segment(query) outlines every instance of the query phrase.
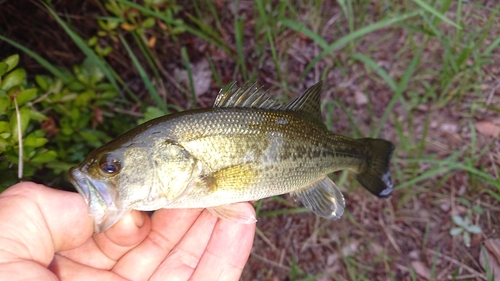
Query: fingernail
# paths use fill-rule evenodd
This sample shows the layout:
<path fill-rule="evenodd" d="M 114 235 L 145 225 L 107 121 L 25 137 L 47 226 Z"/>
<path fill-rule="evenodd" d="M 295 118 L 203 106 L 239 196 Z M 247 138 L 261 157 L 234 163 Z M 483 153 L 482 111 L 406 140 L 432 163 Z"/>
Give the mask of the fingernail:
<path fill-rule="evenodd" d="M 137 228 L 141 228 L 144 224 L 145 220 L 143 212 L 139 211 L 133 211 L 132 214 L 134 222 Z"/>

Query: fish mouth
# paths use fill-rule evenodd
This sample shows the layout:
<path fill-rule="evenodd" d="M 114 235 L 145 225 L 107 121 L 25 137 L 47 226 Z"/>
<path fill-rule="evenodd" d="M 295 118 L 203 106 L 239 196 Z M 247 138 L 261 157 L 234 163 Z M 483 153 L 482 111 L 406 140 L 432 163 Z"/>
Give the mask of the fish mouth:
<path fill-rule="evenodd" d="M 82 196 L 89 207 L 93 205 L 92 203 L 97 203 L 101 206 L 107 208 L 114 206 L 114 199 L 106 185 L 106 184 L 100 181 L 89 178 L 86 174 L 76 167 L 70 169 L 68 174 L 68 178 Z"/>
<path fill-rule="evenodd" d="M 82 196 L 84 200 L 89 207 L 89 214 L 94 220 L 94 228 L 95 232 L 100 232 L 104 231 L 116 223 L 119 219 L 119 217 L 123 212 L 118 209 L 115 203 L 115 196 L 109 191 L 111 191 L 104 182 L 92 178 L 87 174 L 79 169 L 79 167 L 72 167 L 68 173 L 68 178 L 73 185 Z"/>

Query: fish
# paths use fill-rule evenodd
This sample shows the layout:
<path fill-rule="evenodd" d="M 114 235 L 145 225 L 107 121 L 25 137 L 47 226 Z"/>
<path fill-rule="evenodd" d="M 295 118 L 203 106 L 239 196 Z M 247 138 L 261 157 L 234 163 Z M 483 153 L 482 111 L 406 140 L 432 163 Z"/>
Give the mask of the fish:
<path fill-rule="evenodd" d="M 254 223 L 256 219 L 231 208 L 232 203 L 251 201 L 288 193 L 318 216 L 328 219 L 337 219 L 344 213 L 345 201 L 341 191 L 327 174 L 344 169 L 354 172 L 356 180 L 370 192 L 381 198 L 387 197 L 394 191 L 389 167 L 391 156 L 395 148 L 392 142 L 383 139 L 365 138 L 354 139 L 331 132 L 323 122 L 320 107 L 321 81 L 306 90 L 303 94 L 286 104 L 280 102 L 270 96 L 267 91 L 255 84 L 246 84 L 241 87 L 233 85 L 226 90 L 220 91 L 212 107 L 184 111 L 160 117 L 144 123 L 91 152 L 82 163 L 68 171 L 68 178 L 82 196 L 89 208 L 89 214 L 94 220 L 95 233 L 105 231 L 131 210 L 151 211 L 163 208 L 205 208 L 218 217 L 244 223 Z"/>

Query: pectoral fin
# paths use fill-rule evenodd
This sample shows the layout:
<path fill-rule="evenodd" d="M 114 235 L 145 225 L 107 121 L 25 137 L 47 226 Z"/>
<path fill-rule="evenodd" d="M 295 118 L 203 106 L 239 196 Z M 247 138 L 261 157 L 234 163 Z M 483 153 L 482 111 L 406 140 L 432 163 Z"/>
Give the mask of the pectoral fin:
<path fill-rule="evenodd" d="M 254 166 L 249 163 L 242 164 L 228 167 L 215 172 L 203 178 L 203 180 L 208 188 L 209 186 L 211 192 L 223 192 L 227 191 L 234 192 L 238 192 L 251 186 L 257 179 L 259 172 Z"/>
<path fill-rule="evenodd" d="M 223 206 L 212 207 L 208 209 L 211 213 L 217 217 L 239 223 L 246 224 L 251 224 L 257 222 L 257 220 L 253 212 L 249 210 L 245 210 L 241 208 L 237 208 L 232 205 L 221 205 Z M 251 207 L 250 205 L 247 206 Z"/>
<path fill-rule="evenodd" d="M 294 198 L 298 198 L 303 204 L 305 206 L 312 210 L 317 215 L 329 219 L 335 219 L 340 218 L 344 211 L 345 205 L 344 197 L 339 189 L 333 181 L 327 177 L 326 177 L 303 189 L 290 193 Z"/>

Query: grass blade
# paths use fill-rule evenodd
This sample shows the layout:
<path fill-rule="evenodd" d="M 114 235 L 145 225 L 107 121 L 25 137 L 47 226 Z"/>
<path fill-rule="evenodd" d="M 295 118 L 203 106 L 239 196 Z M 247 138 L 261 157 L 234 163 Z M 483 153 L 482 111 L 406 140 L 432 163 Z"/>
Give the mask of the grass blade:
<path fill-rule="evenodd" d="M 193 108 L 196 107 L 197 103 L 196 89 L 195 89 L 192 71 L 190 62 L 189 57 L 187 53 L 187 49 L 183 46 L 181 49 L 181 55 L 183 59 L 186 69 L 188 76 L 190 86 L 192 97 L 192 106 Z"/>
<path fill-rule="evenodd" d="M 500 44 L 500 37 L 497 37 L 485 50 L 483 54 L 485 56 L 490 56 L 493 51 L 498 49 L 498 47 Z"/>
<path fill-rule="evenodd" d="M 308 64 L 302 73 L 299 79 L 304 79 L 314 65 L 326 56 L 331 54 L 337 49 L 360 37 L 364 36 L 369 33 L 407 19 L 415 16 L 422 12 L 420 9 L 419 10 L 408 13 L 383 20 L 376 23 L 359 29 L 343 37 L 331 44 L 326 48 Z M 284 20 L 281 18 L 280 22 Z"/>
<path fill-rule="evenodd" d="M 235 42 L 237 51 L 238 59 L 238 64 L 240 68 L 243 78 L 243 80 L 247 81 L 248 79 L 248 75 L 246 67 L 243 49 L 243 20 L 242 20 L 238 17 L 238 13 L 235 13 L 234 18 L 234 24 Z M 236 7 L 238 4 L 238 2 L 236 2 Z"/>
<path fill-rule="evenodd" d="M 396 91 L 397 87 L 396 83 L 395 82 L 383 68 L 378 65 L 375 61 L 368 57 L 364 55 L 359 53 L 356 53 L 351 55 L 352 58 L 359 61 L 363 63 L 377 73 L 388 85 L 393 91 Z"/>
<path fill-rule="evenodd" d="M 394 94 L 386 108 L 380 120 L 378 125 L 374 131 L 372 135 L 374 137 L 378 137 L 380 133 L 384 124 L 389 116 L 393 111 L 396 101 L 400 99 L 404 91 L 407 87 L 410 80 L 412 76 L 420 62 L 421 55 L 427 44 L 427 39 L 415 55 L 409 65 L 396 89 Z"/>
<path fill-rule="evenodd" d="M 95 53 L 84 41 L 81 37 L 74 32 L 57 14 L 49 5 L 43 3 L 43 4 L 49 12 L 65 31 L 69 35 L 73 41 L 79 48 L 96 66 L 102 70 L 108 80 L 119 94 L 121 92 L 115 79 L 113 74 L 107 65 Z"/>
<path fill-rule="evenodd" d="M 449 19 L 444 15 L 425 2 L 421 0 L 413 0 L 416 4 L 420 6 L 423 10 L 427 11 L 443 21 L 448 23 L 454 26 L 458 29 L 462 29 L 460 26 L 451 20 Z"/>
<path fill-rule="evenodd" d="M 169 112 L 164 102 L 159 95 L 156 89 L 153 85 L 151 81 L 146 72 L 133 52 L 127 42 L 123 37 L 124 36 L 118 35 L 127 52 L 131 59 L 134 66 L 137 70 L 149 93 L 153 99 L 157 104 L 158 107 L 166 114 L 170 113 Z"/>
<path fill-rule="evenodd" d="M 280 20 L 280 21 L 283 25 L 303 34 L 311 39 L 319 46 L 323 49 L 328 49 L 329 45 L 323 38 L 323 37 L 317 34 L 303 25 L 303 24 L 297 22 L 286 18 Z"/>
<path fill-rule="evenodd" d="M 65 83 L 69 83 L 71 80 L 71 75 L 68 74 L 63 71 L 60 70 L 54 66 L 49 62 L 31 50 L 6 37 L 0 35 L 0 39 L 17 48 L 31 57 L 35 60 L 46 69 L 53 75 L 59 78 Z"/>

